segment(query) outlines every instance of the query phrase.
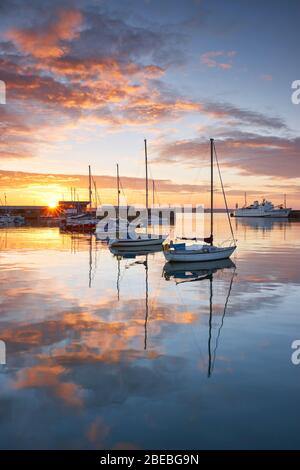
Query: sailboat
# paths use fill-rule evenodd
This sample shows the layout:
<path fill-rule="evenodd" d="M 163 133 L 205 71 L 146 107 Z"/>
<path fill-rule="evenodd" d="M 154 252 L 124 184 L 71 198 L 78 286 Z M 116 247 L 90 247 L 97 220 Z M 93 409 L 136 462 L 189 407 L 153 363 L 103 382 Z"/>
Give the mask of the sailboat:
<path fill-rule="evenodd" d="M 217 157 L 214 144 L 214 139 L 210 139 L 211 169 L 211 196 L 210 223 L 211 233 L 209 237 L 203 239 L 204 244 L 199 244 L 196 239 L 192 239 L 196 242 L 189 245 L 184 242 L 176 243 L 172 241 L 164 245 L 164 255 L 167 261 L 174 262 L 203 262 L 220 260 L 229 258 L 232 255 L 236 248 L 236 243 L 231 222 L 225 193 Z M 227 246 L 216 246 L 213 244 L 214 238 L 214 154 L 216 157 L 217 165 L 226 207 L 227 215 L 232 237 L 232 242 Z"/>
<path fill-rule="evenodd" d="M 118 248 L 135 249 L 138 247 L 161 246 L 166 239 L 167 235 L 148 233 L 148 229 L 145 233 L 135 233 L 136 237 L 132 237 L 130 233 L 128 233 L 128 223 L 127 227 L 127 236 L 123 237 L 123 236 L 110 240 L 109 246 L 113 248 Z M 148 168 L 147 145 L 147 141 L 145 138 L 144 142 L 145 152 L 145 165 L 146 175 L 145 179 L 146 187 L 146 212 L 147 216 L 146 225 L 148 226 L 149 209 L 148 192 Z M 120 195 L 120 187 L 118 167 L 117 165 L 117 180 L 118 202 L 118 217 L 117 222 L 119 222 L 120 206 L 119 193 Z M 122 224 L 117 224 L 117 228 Z"/>

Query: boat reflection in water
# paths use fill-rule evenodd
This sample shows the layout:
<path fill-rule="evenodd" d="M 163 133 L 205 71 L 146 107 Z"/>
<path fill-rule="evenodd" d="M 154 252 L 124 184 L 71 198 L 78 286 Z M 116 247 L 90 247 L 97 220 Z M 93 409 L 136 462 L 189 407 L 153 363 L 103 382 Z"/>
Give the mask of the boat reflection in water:
<path fill-rule="evenodd" d="M 143 247 L 118 247 L 118 248 L 110 246 L 109 248 L 110 252 L 118 258 L 122 259 L 123 258 L 133 258 L 133 259 L 139 256 L 145 256 L 152 253 L 157 253 L 163 251 L 163 249 L 161 245 L 153 245 L 155 246 Z"/>
<path fill-rule="evenodd" d="M 278 218 L 269 218 L 249 217 L 247 218 L 236 218 L 235 223 L 236 231 L 240 227 L 250 227 L 256 230 L 266 231 L 270 231 L 274 229 L 274 228 L 278 229 L 286 229 L 292 221 L 290 219 Z"/>
<path fill-rule="evenodd" d="M 235 269 L 235 265 L 231 259 L 224 259 L 219 261 L 201 262 L 181 263 L 167 262 L 164 267 L 163 274 L 166 280 L 174 279 L 177 283 L 195 281 L 206 279 L 214 273 L 219 270 L 228 269 Z"/>
<path fill-rule="evenodd" d="M 187 263 L 166 263 L 163 270 L 163 276 L 167 281 L 174 280 L 177 285 L 189 282 L 198 282 L 208 280 L 209 282 L 209 321 L 208 344 L 208 365 L 207 376 L 210 377 L 214 368 L 221 331 L 223 326 L 227 308 L 232 288 L 236 267 L 234 263 L 229 259 L 224 259 L 224 260 L 194 263 L 195 262 Z M 232 274 L 228 289 L 227 295 L 225 301 L 220 325 L 218 329 L 214 349 L 212 345 L 212 329 L 213 307 L 213 277 L 216 272 L 220 271 L 230 269 L 232 270 Z"/>
<path fill-rule="evenodd" d="M 157 252 L 162 251 L 162 245 L 153 245 L 155 246 L 143 247 L 132 247 L 131 249 L 123 247 L 116 248 L 111 246 L 109 248 L 112 254 L 117 258 L 118 262 L 117 289 L 118 301 L 120 300 L 120 279 L 121 275 L 120 264 L 121 259 L 134 259 L 140 256 L 144 257 L 144 261 L 137 261 L 133 264 L 143 264 L 145 267 L 145 311 L 144 334 L 144 350 L 148 349 L 147 348 L 147 339 L 148 335 L 147 331 L 149 311 L 149 282 L 148 269 L 149 271 L 148 262 L 148 255 L 153 254 Z"/>

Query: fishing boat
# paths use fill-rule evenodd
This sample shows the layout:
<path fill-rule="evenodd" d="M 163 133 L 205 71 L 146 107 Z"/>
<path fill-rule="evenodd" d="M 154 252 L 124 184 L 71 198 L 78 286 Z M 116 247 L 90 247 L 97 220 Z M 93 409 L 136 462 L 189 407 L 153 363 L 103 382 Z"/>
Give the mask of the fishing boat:
<path fill-rule="evenodd" d="M 149 205 L 148 176 L 148 166 L 147 145 L 147 141 L 145 138 L 144 142 L 145 156 L 145 165 L 146 203 L 146 211 L 147 217 L 146 224 L 146 228 L 145 232 L 140 231 L 138 232 L 134 231 L 134 234 L 130 229 L 130 224 L 128 224 L 125 236 L 121 235 L 109 241 L 109 246 L 113 248 L 127 248 L 134 247 L 132 248 L 142 247 L 161 246 L 168 236 L 166 235 L 157 234 L 148 232 Z M 120 187 L 119 168 L 117 164 L 117 192 L 118 196 L 117 215 L 119 218 L 120 210 Z"/>
<path fill-rule="evenodd" d="M 182 238 L 180 242 L 175 242 L 172 240 L 168 243 L 164 244 L 164 254 L 167 261 L 174 262 L 205 262 L 226 259 L 232 255 L 236 248 L 236 243 L 231 222 L 224 188 L 221 174 L 216 152 L 214 143 L 214 139 L 210 139 L 211 172 L 211 191 L 210 225 L 211 231 L 210 236 L 200 240 L 205 243 L 198 243 L 199 238 L 194 238 L 189 240 L 195 243 L 188 244 L 183 240 L 188 240 Z M 224 199 L 225 203 L 228 221 L 230 227 L 232 238 L 230 244 L 217 246 L 213 245 L 214 239 L 214 155 L 216 160 Z"/>
<path fill-rule="evenodd" d="M 234 217 L 252 217 L 275 218 L 288 218 L 291 212 L 292 208 L 286 208 L 283 204 L 276 206 L 271 202 L 265 199 L 260 203 L 256 200 L 250 205 L 245 205 L 244 207 L 236 209 L 233 214 Z"/>

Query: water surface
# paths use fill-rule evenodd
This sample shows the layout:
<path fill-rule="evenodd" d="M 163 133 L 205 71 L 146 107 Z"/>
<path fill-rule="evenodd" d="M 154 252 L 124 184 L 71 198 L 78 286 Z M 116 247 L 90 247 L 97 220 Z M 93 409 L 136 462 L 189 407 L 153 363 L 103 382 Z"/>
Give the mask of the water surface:
<path fill-rule="evenodd" d="M 124 259 L 113 255 L 104 244 L 89 236 L 63 234 L 56 228 L 10 228 L 0 230 L 0 339 L 6 342 L 8 364 L 0 366 L 0 447 L 5 449 L 78 448 L 204 449 L 225 448 L 300 448 L 299 421 L 300 367 L 291 363 L 291 343 L 300 337 L 299 254 L 300 222 L 253 220 L 233 220 L 238 240 L 238 249 L 232 259 L 234 264 L 199 271 L 164 272 L 165 260 L 161 252 Z M 227 238 L 226 217 L 219 213 L 216 217 L 216 230 L 222 238 Z"/>

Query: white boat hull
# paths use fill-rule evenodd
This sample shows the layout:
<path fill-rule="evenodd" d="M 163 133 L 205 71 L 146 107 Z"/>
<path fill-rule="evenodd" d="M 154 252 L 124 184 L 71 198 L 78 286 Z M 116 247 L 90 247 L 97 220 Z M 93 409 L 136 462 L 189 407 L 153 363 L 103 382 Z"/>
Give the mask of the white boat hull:
<path fill-rule="evenodd" d="M 189 250 L 164 250 L 164 254 L 167 261 L 174 262 L 204 262 L 220 260 L 227 259 L 232 255 L 236 248 L 236 246 L 232 246 L 234 247 L 218 248 L 212 251 L 205 252 L 201 250 L 199 251 L 193 250 L 187 251 Z"/>
<path fill-rule="evenodd" d="M 138 256 L 142 256 L 147 255 L 152 253 L 156 253 L 162 251 L 162 245 L 152 245 L 154 246 L 150 246 L 128 247 L 109 247 L 111 253 L 115 255 L 116 256 L 127 258 L 134 258 Z"/>
<path fill-rule="evenodd" d="M 161 238 L 151 238 L 145 239 L 141 238 L 137 239 L 126 239 L 112 240 L 109 244 L 110 247 L 115 248 L 125 248 L 144 247 L 162 245 L 166 238 L 166 237 L 162 236 Z"/>
<path fill-rule="evenodd" d="M 234 216 L 237 217 L 254 217 L 275 218 L 288 218 L 290 214 L 291 210 L 292 209 L 276 209 L 268 211 L 261 209 L 263 208 L 259 208 L 257 209 L 238 209 L 234 212 Z"/>

